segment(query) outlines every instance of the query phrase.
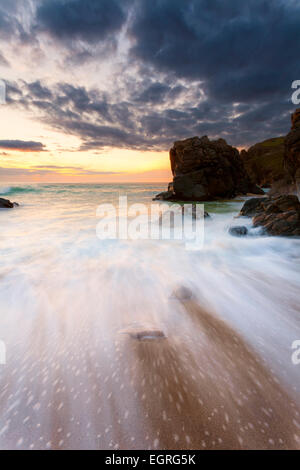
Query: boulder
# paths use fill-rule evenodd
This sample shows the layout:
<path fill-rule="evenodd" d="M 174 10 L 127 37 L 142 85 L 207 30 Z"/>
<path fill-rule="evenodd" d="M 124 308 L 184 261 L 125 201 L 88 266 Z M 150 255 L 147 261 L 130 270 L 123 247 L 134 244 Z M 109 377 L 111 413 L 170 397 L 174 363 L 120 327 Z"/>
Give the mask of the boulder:
<path fill-rule="evenodd" d="M 188 301 L 192 299 L 193 299 L 194 296 L 192 290 L 184 286 L 178 286 L 173 292 L 171 296 L 171 299 L 175 299 L 181 301 Z"/>
<path fill-rule="evenodd" d="M 284 164 L 287 171 L 290 176 L 293 180 L 296 185 L 296 188 L 299 195 L 300 189 L 300 107 L 292 115 L 292 127 L 290 132 L 287 136 L 285 140 L 285 153 Z"/>
<path fill-rule="evenodd" d="M 241 211 L 239 216 L 246 216 L 253 217 L 253 227 L 262 227 L 265 233 L 275 236 L 300 236 L 300 202 L 296 195 L 279 195 L 281 196 L 262 198 L 255 198 L 247 201 Z"/>
<path fill-rule="evenodd" d="M 10 201 L 6 199 L 0 198 L 0 208 L 5 208 L 5 209 L 9 208 L 13 208 L 18 205 L 17 203 L 13 203 Z"/>
<path fill-rule="evenodd" d="M 173 175 L 173 183 L 170 184 L 167 192 L 159 194 L 158 199 L 170 200 L 201 201 L 214 200 L 224 198 L 233 198 L 239 195 L 244 195 L 248 193 L 257 194 L 264 194 L 262 190 L 255 184 L 252 183 L 245 169 L 243 162 L 237 149 L 227 144 L 225 140 L 221 139 L 215 141 L 211 141 L 205 136 L 201 138 L 196 137 L 176 142 L 170 152 L 171 167 Z"/>
<path fill-rule="evenodd" d="M 242 208 L 240 212 L 240 216 L 252 217 L 256 215 L 259 211 L 262 206 L 262 203 L 268 201 L 268 197 L 263 197 L 265 198 L 253 198 L 246 201 Z"/>
<path fill-rule="evenodd" d="M 232 227 L 229 229 L 229 233 L 233 236 L 239 237 L 246 236 L 248 233 L 248 229 L 244 226 L 234 226 L 236 227 Z"/>
<path fill-rule="evenodd" d="M 286 173 L 284 167 L 285 145 L 285 137 L 279 137 L 277 138 L 272 138 L 256 144 L 247 150 L 242 150 L 241 155 L 247 172 L 250 177 L 252 182 L 260 186 L 268 188 L 272 186 L 276 182 L 286 178 Z"/>

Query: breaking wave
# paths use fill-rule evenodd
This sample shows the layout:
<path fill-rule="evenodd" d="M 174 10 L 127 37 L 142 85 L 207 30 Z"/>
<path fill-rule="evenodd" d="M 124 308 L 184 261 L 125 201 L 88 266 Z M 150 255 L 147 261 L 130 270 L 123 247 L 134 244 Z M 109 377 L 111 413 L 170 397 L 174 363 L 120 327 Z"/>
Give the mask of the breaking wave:
<path fill-rule="evenodd" d="M 7 187 L 0 187 L 0 196 L 2 196 L 6 195 L 6 196 L 14 194 L 27 193 L 41 193 L 43 190 L 43 188 L 39 188 L 34 186 L 9 186 Z"/>

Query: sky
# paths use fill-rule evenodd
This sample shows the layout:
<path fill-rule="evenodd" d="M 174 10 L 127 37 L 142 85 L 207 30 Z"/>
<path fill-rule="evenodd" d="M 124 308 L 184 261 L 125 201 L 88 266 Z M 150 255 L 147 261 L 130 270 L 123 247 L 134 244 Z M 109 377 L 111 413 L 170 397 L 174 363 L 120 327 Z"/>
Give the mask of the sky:
<path fill-rule="evenodd" d="M 286 134 L 290 127 L 290 115 L 296 107 L 291 101 L 293 80 L 300 79 L 300 2 L 296 0 L 7 0 L 0 0 L 0 78 L 6 87 L 6 103 L 0 105 L 0 181 L 9 182 L 25 181 L 44 182 L 165 182 L 171 180 L 168 152 L 174 141 L 190 137 L 206 135 L 213 139 L 223 137 L 230 144 L 243 149 L 265 139 Z"/>

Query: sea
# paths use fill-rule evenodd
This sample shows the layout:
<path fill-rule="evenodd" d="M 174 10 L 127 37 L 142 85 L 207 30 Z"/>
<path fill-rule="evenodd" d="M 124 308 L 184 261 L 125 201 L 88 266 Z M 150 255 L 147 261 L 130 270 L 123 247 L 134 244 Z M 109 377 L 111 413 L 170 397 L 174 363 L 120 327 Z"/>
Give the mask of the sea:
<path fill-rule="evenodd" d="M 299 448 L 300 366 L 297 361 L 300 338 L 300 239 L 267 236 L 251 228 L 251 219 L 236 219 L 246 198 L 203 204 L 210 217 L 204 220 L 204 245 L 198 250 L 188 250 L 184 240 L 122 239 L 106 239 L 98 237 L 99 206 L 117 207 L 120 197 L 128 197 L 128 204 L 142 204 L 145 209 L 161 204 L 153 201 L 155 195 L 166 189 L 166 184 L 40 184 L 0 183 L 0 196 L 19 203 L 13 210 L 0 210 L 0 425 L 0 449 L 105 449 L 282 448 Z M 241 238 L 230 235 L 229 228 L 238 225 L 247 225 L 250 235 Z M 289 430 L 283 423 L 282 411 L 288 404 Z"/>

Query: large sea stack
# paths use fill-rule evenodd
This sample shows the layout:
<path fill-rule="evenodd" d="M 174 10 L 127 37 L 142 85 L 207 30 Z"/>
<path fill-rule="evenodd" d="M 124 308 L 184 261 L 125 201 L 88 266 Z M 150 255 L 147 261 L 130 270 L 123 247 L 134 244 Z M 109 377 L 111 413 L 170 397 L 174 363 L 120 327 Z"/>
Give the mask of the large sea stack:
<path fill-rule="evenodd" d="M 205 201 L 223 198 L 233 198 L 239 195 L 245 195 L 249 193 L 258 194 L 263 194 L 263 191 L 255 184 L 250 179 L 245 169 L 244 164 L 237 149 L 227 144 L 226 140 L 222 139 L 211 141 L 205 136 L 201 138 L 195 137 L 176 142 L 170 152 L 171 167 L 173 175 L 173 183 L 170 184 L 167 192 L 159 194 L 156 199 L 169 200 Z"/>

